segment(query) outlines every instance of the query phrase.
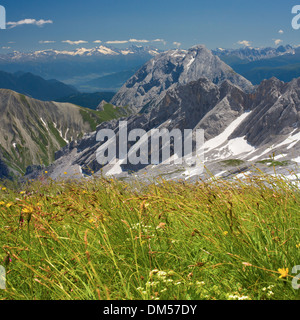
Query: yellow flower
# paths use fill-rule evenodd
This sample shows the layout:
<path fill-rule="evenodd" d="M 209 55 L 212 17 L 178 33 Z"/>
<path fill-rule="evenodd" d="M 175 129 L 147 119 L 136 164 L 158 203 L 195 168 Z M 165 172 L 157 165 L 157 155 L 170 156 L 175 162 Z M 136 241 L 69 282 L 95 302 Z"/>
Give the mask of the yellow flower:
<path fill-rule="evenodd" d="M 0 206 L 3 205 L 5 205 L 5 202 L 1 201 L 0 201 Z"/>
<path fill-rule="evenodd" d="M 2 191 L 5 191 L 7 189 L 4 187 L 3 186 Z"/>
<path fill-rule="evenodd" d="M 6 204 L 6 207 L 9 208 L 14 204 L 11 202 L 10 202 Z"/>
<path fill-rule="evenodd" d="M 300 243 L 296 245 L 296 248 L 300 248 Z"/>
<path fill-rule="evenodd" d="M 30 214 L 34 212 L 34 209 L 32 207 L 26 206 L 28 207 L 23 208 L 22 212 L 25 213 L 29 213 Z"/>
<path fill-rule="evenodd" d="M 225 237 L 228 233 L 228 231 L 224 231 L 223 234 Z"/>
<path fill-rule="evenodd" d="M 26 192 L 25 191 L 21 191 L 20 194 L 25 194 Z"/>
<path fill-rule="evenodd" d="M 64 175 L 67 175 L 67 172 L 64 172 Z"/>
<path fill-rule="evenodd" d="M 287 267 L 286 269 L 284 268 L 280 269 L 278 269 L 278 272 L 281 274 L 279 278 L 286 278 L 288 275 L 289 270 Z"/>
<path fill-rule="evenodd" d="M 48 171 L 45 171 L 45 174 L 48 174 Z"/>

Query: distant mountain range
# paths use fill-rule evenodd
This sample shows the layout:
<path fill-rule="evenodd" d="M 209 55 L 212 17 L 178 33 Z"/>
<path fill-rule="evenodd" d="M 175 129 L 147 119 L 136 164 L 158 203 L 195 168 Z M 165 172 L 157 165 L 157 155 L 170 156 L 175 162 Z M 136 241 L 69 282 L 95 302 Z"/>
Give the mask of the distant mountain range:
<path fill-rule="evenodd" d="M 89 49 L 85 48 L 79 48 L 72 50 L 52 50 L 54 49 L 36 51 L 27 53 L 16 51 L 15 52 L 3 55 L 4 54 L 0 55 L 0 60 L 8 62 L 13 61 L 38 61 L 47 60 L 50 58 L 60 59 L 64 59 L 70 57 L 83 57 L 124 56 L 143 55 L 147 55 L 154 56 L 160 52 L 157 48 L 146 46 L 147 47 L 133 45 L 128 48 L 122 49 L 106 46 L 101 45 L 101 46 Z"/>
<path fill-rule="evenodd" d="M 234 57 L 241 60 L 251 61 L 255 61 L 277 57 L 289 54 L 295 55 L 295 49 L 289 45 L 285 46 L 280 46 L 276 48 L 269 47 L 265 48 L 257 48 L 247 47 L 236 49 L 227 49 L 219 48 L 211 52 L 216 55 L 225 61 L 230 62 L 230 59 L 234 61 Z"/>
<path fill-rule="evenodd" d="M 42 100 L 46 101 L 53 100 L 66 96 L 77 94 L 78 92 L 75 88 L 67 85 L 59 81 L 55 80 L 46 80 L 42 78 L 31 73 L 19 72 L 13 74 L 2 71 L 0 71 L 0 88 L 13 90 L 31 97 Z"/>
<path fill-rule="evenodd" d="M 21 70 L 24 72 L 30 72 L 46 79 L 54 78 L 69 84 L 81 84 L 88 81 L 88 78 L 92 79 L 106 75 L 123 71 L 127 71 L 142 65 L 160 52 L 158 49 L 151 47 L 131 46 L 125 49 L 119 49 L 111 47 L 101 46 L 92 49 L 82 48 L 69 51 L 51 50 L 46 50 L 31 52 L 16 52 L 0 55 L 0 70 L 13 73 Z"/>
<path fill-rule="evenodd" d="M 275 77 L 282 81 L 287 82 L 291 81 L 291 80 L 300 76 L 300 48 L 288 46 L 280 46 L 277 48 L 264 48 L 260 49 L 250 48 L 245 48 L 234 50 L 225 50 L 221 48 L 214 51 L 214 53 L 220 57 L 223 61 L 229 65 L 238 73 L 242 75 L 255 85 L 260 84 L 263 80 Z"/>

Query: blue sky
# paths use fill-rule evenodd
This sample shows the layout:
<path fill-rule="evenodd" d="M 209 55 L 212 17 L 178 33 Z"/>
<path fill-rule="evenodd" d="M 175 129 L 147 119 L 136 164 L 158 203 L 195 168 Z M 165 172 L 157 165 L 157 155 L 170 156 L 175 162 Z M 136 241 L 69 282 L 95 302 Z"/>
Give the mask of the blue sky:
<path fill-rule="evenodd" d="M 0 49 L 1 53 L 17 50 L 22 51 L 28 51 L 49 49 L 70 50 L 80 47 L 90 48 L 99 45 L 108 45 L 120 47 L 126 47 L 132 44 L 141 45 L 152 45 L 163 49 L 167 49 L 176 47 L 187 48 L 197 44 L 205 44 L 210 50 L 218 47 L 229 48 L 236 48 L 248 45 L 255 47 L 275 46 L 281 44 L 300 45 L 300 30 L 293 30 L 291 26 L 292 15 L 291 10 L 298 1 L 280 0 L 228 0 L 205 1 L 199 0 L 73 0 L 0 0 L 0 4 L 6 8 L 8 26 L 6 30 L 0 30 Z M 115 43 L 120 40 L 125 43 Z"/>

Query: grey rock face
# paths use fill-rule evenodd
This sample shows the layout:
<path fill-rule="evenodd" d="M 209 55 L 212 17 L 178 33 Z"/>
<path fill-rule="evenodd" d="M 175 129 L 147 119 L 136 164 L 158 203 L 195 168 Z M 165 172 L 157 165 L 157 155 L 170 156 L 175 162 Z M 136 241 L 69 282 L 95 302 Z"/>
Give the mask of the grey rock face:
<path fill-rule="evenodd" d="M 108 103 L 104 100 L 102 100 L 96 109 L 98 111 L 104 111 L 104 106 Z"/>
<path fill-rule="evenodd" d="M 236 130 L 232 136 L 232 138 L 239 136 L 246 136 L 247 140 L 251 145 L 260 146 L 268 144 L 275 144 L 300 126 L 300 78 L 294 80 L 288 83 L 284 83 L 273 77 L 272 79 L 263 81 L 251 97 L 253 111 L 243 124 Z"/>
<path fill-rule="evenodd" d="M 144 111 L 158 104 L 166 94 L 167 90 L 173 89 L 178 86 L 187 84 L 192 81 L 196 81 L 201 78 L 205 78 L 217 85 L 221 85 L 224 80 L 229 80 L 235 85 L 239 87 L 247 93 L 253 90 L 252 84 L 247 80 L 233 71 L 229 66 L 222 61 L 203 45 L 199 45 L 187 50 L 171 50 L 167 52 L 159 54 L 143 66 L 132 78 L 128 80 L 110 102 L 118 106 L 122 106 L 129 105 L 133 107 L 138 111 Z"/>
<path fill-rule="evenodd" d="M 180 86 L 168 91 L 166 95 L 157 106 L 152 108 L 149 112 L 127 118 L 128 131 L 138 128 L 148 132 L 154 128 L 165 128 L 170 131 L 173 129 L 194 129 L 201 128 L 205 129 L 205 138 L 208 139 L 217 135 L 223 131 L 235 118 L 245 112 L 245 107 L 248 107 L 248 96 L 242 90 L 235 86 L 229 81 L 225 81 L 220 87 L 208 80 L 203 78 L 196 81 L 191 82 L 186 85 Z M 88 171 L 99 171 L 101 168 L 96 159 L 96 152 L 102 143 L 96 141 L 96 133 L 86 134 L 79 142 L 70 144 L 55 154 L 57 161 L 46 171 L 53 172 L 57 177 L 57 167 L 62 167 L 64 171 L 68 171 L 78 164 L 82 169 L 83 173 L 88 173 Z M 104 129 L 112 129 L 118 135 L 119 121 L 114 120 L 103 123 L 97 127 L 97 131 Z"/>

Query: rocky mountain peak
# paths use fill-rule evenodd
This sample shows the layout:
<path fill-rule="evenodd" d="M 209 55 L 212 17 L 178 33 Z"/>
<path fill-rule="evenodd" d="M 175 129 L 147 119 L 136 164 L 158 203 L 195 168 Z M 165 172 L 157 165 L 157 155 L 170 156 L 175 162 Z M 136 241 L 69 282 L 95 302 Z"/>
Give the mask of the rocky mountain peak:
<path fill-rule="evenodd" d="M 130 105 L 138 111 L 147 109 L 154 106 L 162 100 L 167 90 L 186 84 L 192 81 L 196 81 L 201 78 L 206 78 L 217 85 L 221 85 L 224 80 L 229 80 L 235 85 L 241 88 L 246 92 L 250 92 L 253 88 L 252 84 L 247 80 L 233 71 L 232 68 L 223 62 L 203 45 L 197 45 L 188 50 L 171 50 L 157 55 L 142 67 L 133 77 L 129 79 L 111 101 L 114 105 L 121 106 Z"/>

